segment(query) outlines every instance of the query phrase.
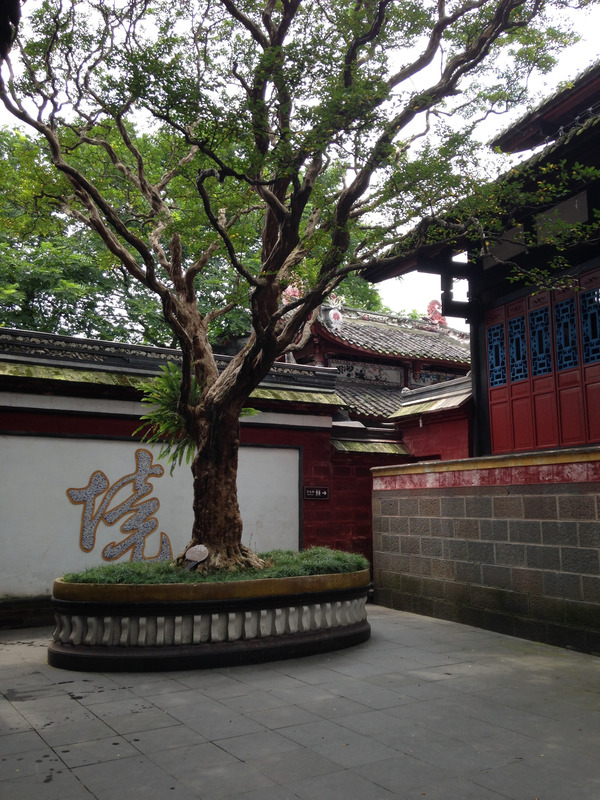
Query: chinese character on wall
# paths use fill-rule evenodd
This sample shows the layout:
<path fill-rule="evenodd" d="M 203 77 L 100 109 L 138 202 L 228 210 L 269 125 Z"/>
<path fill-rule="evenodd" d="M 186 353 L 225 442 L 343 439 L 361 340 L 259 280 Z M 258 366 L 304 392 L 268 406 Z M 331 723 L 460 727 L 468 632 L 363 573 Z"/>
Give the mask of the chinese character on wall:
<path fill-rule="evenodd" d="M 159 478 L 165 473 L 163 467 L 152 463 L 152 453 L 144 449 L 138 449 L 135 454 L 136 471 L 117 480 L 111 486 L 104 472 L 96 471 L 92 474 L 86 487 L 67 489 L 67 495 L 71 503 L 83 506 L 80 534 L 80 548 L 89 553 L 95 548 L 98 526 L 102 523 L 111 526 L 121 520 L 120 530 L 124 538 L 110 543 L 102 549 L 102 559 L 109 561 L 117 560 L 129 552 L 130 561 L 168 560 L 172 558 L 172 547 L 168 536 L 161 531 L 157 554 L 146 555 L 147 539 L 158 529 L 158 522 L 155 516 L 160 504 L 156 497 L 146 497 L 153 492 L 153 485 L 148 481 L 151 476 Z M 130 494 L 111 507 L 116 494 L 130 485 Z"/>

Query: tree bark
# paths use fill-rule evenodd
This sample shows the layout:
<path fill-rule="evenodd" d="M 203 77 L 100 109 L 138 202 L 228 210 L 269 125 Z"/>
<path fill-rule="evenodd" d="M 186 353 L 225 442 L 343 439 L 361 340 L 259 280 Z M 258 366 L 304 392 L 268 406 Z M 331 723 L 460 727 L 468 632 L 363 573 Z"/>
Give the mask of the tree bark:
<path fill-rule="evenodd" d="M 199 437 L 198 449 L 191 466 L 193 477 L 193 500 L 194 520 L 191 540 L 186 549 L 197 544 L 205 545 L 209 552 L 208 558 L 199 565 L 201 570 L 263 567 L 265 562 L 241 542 L 242 532 L 242 521 L 237 496 L 237 480 L 240 428 L 238 410 L 232 407 L 224 410 L 213 407 L 197 418 Z M 180 556 L 178 562 L 185 560 Z"/>

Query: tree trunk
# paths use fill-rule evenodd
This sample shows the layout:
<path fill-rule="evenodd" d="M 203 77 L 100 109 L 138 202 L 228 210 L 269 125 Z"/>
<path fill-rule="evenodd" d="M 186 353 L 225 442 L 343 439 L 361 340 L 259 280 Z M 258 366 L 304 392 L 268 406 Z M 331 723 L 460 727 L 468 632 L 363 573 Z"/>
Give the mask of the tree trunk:
<path fill-rule="evenodd" d="M 241 542 L 242 534 L 242 521 L 237 496 L 237 480 L 240 425 L 238 412 L 234 408 L 222 412 L 213 409 L 211 414 L 205 413 L 198 423 L 201 433 L 198 450 L 192 462 L 194 519 L 192 531 L 192 538 L 188 547 L 198 544 L 205 545 L 209 552 L 208 558 L 200 564 L 200 569 L 213 569 L 264 566 L 264 562 Z"/>

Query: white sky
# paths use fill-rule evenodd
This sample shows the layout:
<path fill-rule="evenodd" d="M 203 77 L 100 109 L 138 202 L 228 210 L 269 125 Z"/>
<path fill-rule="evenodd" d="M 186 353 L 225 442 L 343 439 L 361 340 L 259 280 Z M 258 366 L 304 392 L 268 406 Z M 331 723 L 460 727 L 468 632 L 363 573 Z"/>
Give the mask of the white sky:
<path fill-rule="evenodd" d="M 411 313 L 414 309 L 422 315 L 426 315 L 429 302 L 434 299 L 441 301 L 441 295 L 440 276 L 426 273 L 412 272 L 399 279 L 387 280 L 378 285 L 383 302 L 393 312 L 405 311 Z M 463 280 L 459 285 L 455 284 L 453 295 L 455 300 L 466 300 L 467 283 Z M 456 329 L 468 331 L 470 326 L 461 319 L 447 317 L 448 325 Z"/>
<path fill-rule="evenodd" d="M 580 42 L 572 47 L 566 48 L 554 70 L 539 81 L 539 91 L 542 98 L 553 94 L 558 84 L 574 77 L 600 58 L 600 42 L 598 36 L 600 29 L 600 8 L 596 6 L 589 10 L 576 12 L 573 26 L 582 38 Z M 415 310 L 424 315 L 430 301 L 434 299 L 441 300 L 440 276 L 423 273 L 413 272 L 400 279 L 392 279 L 377 285 L 384 303 L 394 312 Z M 465 280 L 454 287 L 454 300 L 465 300 L 467 288 Z M 448 324 L 452 327 L 462 330 L 468 330 L 468 326 L 462 319 L 447 318 Z M 507 117 L 499 117 L 498 130 L 502 130 L 508 127 L 509 121 Z"/>

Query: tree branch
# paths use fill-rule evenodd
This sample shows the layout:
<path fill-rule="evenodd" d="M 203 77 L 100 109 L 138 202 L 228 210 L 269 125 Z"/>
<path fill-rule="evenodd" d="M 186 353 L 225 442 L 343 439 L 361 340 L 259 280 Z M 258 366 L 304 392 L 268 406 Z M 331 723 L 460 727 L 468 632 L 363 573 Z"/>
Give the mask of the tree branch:
<path fill-rule="evenodd" d="M 225 228 L 214 213 L 212 209 L 209 196 L 203 183 L 210 177 L 219 179 L 219 174 L 214 170 L 201 170 L 198 175 L 196 184 L 203 203 L 205 212 L 211 225 L 221 238 L 226 248 L 230 262 L 236 271 L 252 286 L 256 287 L 260 286 L 260 282 L 250 273 L 246 270 L 238 259 L 232 242 Z"/>
<path fill-rule="evenodd" d="M 343 82 L 345 89 L 350 88 L 353 82 L 352 70 L 356 62 L 357 56 L 360 48 L 376 39 L 380 32 L 385 20 L 385 11 L 391 0 L 379 0 L 374 19 L 368 31 L 361 35 L 354 38 L 347 51 L 344 59 Z"/>
<path fill-rule="evenodd" d="M 269 42 L 260 29 L 253 23 L 251 19 L 242 12 L 232 0 L 220 0 L 221 4 L 227 9 L 231 16 L 238 20 L 250 33 L 253 39 L 265 50 L 269 48 Z"/>

